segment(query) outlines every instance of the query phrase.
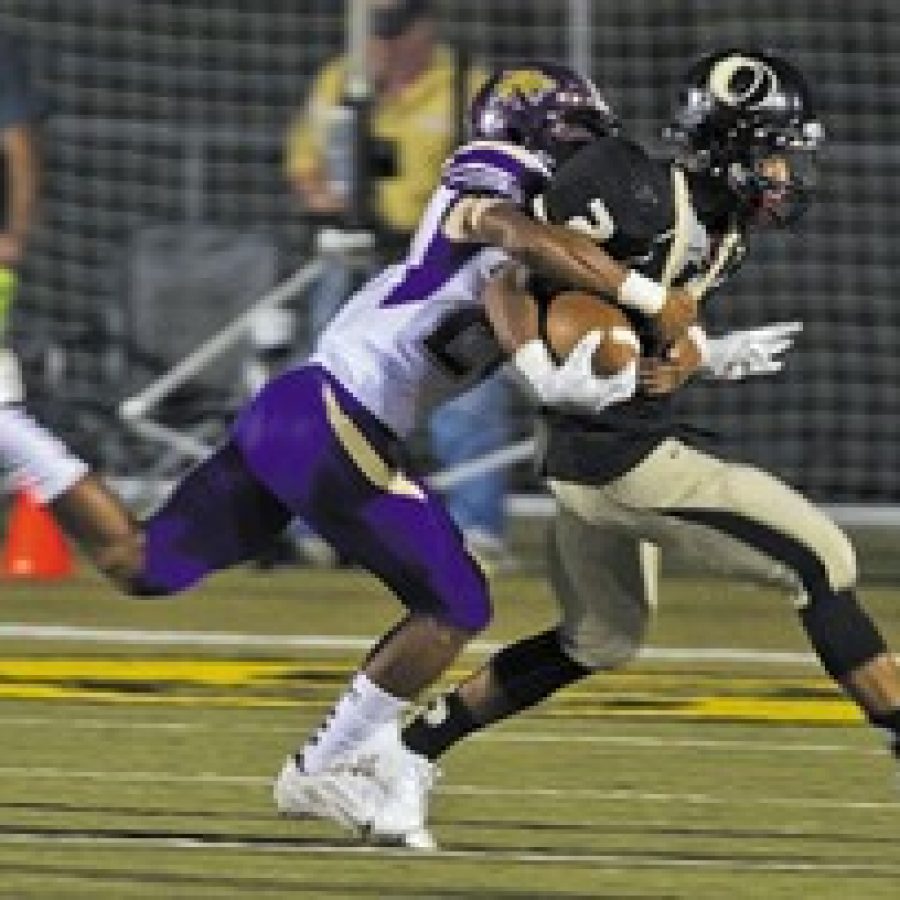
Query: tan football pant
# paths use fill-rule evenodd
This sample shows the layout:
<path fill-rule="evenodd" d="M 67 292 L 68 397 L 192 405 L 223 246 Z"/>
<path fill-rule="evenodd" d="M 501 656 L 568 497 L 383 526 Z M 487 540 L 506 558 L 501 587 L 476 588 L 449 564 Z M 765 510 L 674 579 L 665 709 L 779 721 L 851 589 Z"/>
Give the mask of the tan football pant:
<path fill-rule="evenodd" d="M 670 438 L 632 470 L 601 488 L 554 480 L 549 484 L 560 505 L 551 536 L 550 568 L 552 582 L 561 608 L 563 645 L 572 658 L 591 668 L 608 668 L 626 662 L 640 647 L 651 610 L 656 606 L 660 557 L 673 558 L 692 569 L 787 587 L 800 607 L 808 600 L 799 571 L 813 572 L 822 589 L 839 590 L 854 586 L 856 576 L 855 552 L 843 532 L 814 505 L 772 475 L 750 466 L 726 462 Z M 727 610 L 710 609 L 710 615 L 727 615 Z"/>

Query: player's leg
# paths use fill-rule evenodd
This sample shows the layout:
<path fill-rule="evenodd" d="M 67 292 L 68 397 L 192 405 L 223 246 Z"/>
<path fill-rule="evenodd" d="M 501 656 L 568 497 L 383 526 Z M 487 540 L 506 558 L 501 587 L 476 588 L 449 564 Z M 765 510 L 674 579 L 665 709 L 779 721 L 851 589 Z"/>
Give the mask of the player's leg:
<path fill-rule="evenodd" d="M 305 396 L 309 405 L 320 409 L 320 416 L 306 423 L 310 478 L 298 480 L 292 471 L 281 465 L 279 426 L 262 428 L 255 415 L 238 426 L 249 455 L 269 485 L 341 552 L 368 568 L 397 593 L 409 614 L 372 649 L 327 720 L 295 757 L 289 758 L 275 785 L 276 804 L 283 812 L 323 816 L 413 845 L 430 846 L 430 838 L 421 831 L 421 816 L 385 818 L 385 770 L 372 771 L 374 778 L 366 777 L 366 760 L 353 755 L 396 732 L 398 720 L 408 701 L 444 671 L 470 637 L 487 623 L 491 612 L 484 578 L 463 545 L 461 535 L 437 498 L 420 482 L 404 474 L 397 442 L 334 381 L 306 370 L 284 393 Z M 262 403 L 275 410 L 284 402 L 279 388 L 270 388 Z M 429 769 L 420 766 L 418 776 L 429 779 Z"/>
<path fill-rule="evenodd" d="M 657 569 L 655 549 L 631 536 L 627 531 L 587 521 L 562 508 L 555 518 L 549 544 L 550 579 L 562 613 L 559 626 L 505 647 L 449 694 L 439 696 L 403 730 L 403 741 L 410 750 L 433 761 L 466 735 L 530 707 L 594 671 L 618 667 L 629 661 L 640 648 L 656 595 Z"/>
<path fill-rule="evenodd" d="M 409 614 L 376 645 L 322 727 L 297 756 L 297 777 L 325 772 L 385 724 L 395 723 L 408 701 L 443 672 L 469 638 L 487 623 L 491 612 L 484 578 L 466 551 L 458 531 L 436 496 L 402 469 L 399 443 L 353 397 L 321 370 L 307 367 L 272 382 L 236 426 L 236 438 L 253 471 L 293 512 L 302 516 L 342 554 L 362 564 L 392 588 L 407 608 Z M 302 448 L 303 466 L 298 466 L 298 448 Z"/>
<path fill-rule="evenodd" d="M 0 403 L 0 469 L 11 472 L 15 483 L 32 491 L 41 502 L 46 503 L 53 501 L 85 476 L 89 470 L 87 464 L 75 456 L 62 442 L 36 421 L 19 405 Z"/>
<path fill-rule="evenodd" d="M 207 459 L 196 466 L 181 480 L 162 506 L 143 523 L 144 543 L 141 569 L 127 586 L 132 592 L 145 595 L 168 595 L 188 589 L 209 574 L 253 559 L 288 523 L 292 513 L 254 474 L 234 440 L 228 440 Z"/>
<path fill-rule="evenodd" d="M 121 501 L 84 462 L 73 455 L 65 445 L 35 421 L 18 405 L 0 405 L 0 465 L 9 470 L 43 502 L 49 504 L 68 533 L 83 546 L 94 562 L 127 593 L 166 594 L 185 589 L 210 572 L 252 558 L 288 519 L 287 511 L 253 475 L 230 442 L 197 467 L 182 481 L 161 509 L 141 526 Z"/>
<path fill-rule="evenodd" d="M 39 500 L 51 506 L 64 529 L 86 550 L 98 567 L 113 579 L 124 582 L 140 568 L 142 538 L 139 525 L 122 502 L 65 445 L 31 417 L 18 405 L 0 404 L 0 468 L 11 470 L 16 481 L 33 492 Z"/>
<path fill-rule="evenodd" d="M 394 761 L 395 780 L 381 816 L 403 821 L 420 821 L 424 831 L 433 762 L 468 735 L 537 704 L 559 690 L 596 671 L 618 667 L 627 662 L 641 646 L 651 610 L 655 604 L 658 566 L 656 550 L 622 529 L 587 521 L 563 509 L 555 518 L 549 548 L 551 582 L 562 613 L 558 626 L 505 647 L 451 693 L 439 696 L 404 728 L 401 742 L 382 741 L 379 751 Z"/>
<path fill-rule="evenodd" d="M 52 500 L 50 505 L 63 528 L 82 548 L 101 571 L 122 588 L 128 590 L 142 568 L 144 540 L 142 528 L 130 511 L 96 474 L 89 472 Z"/>
<path fill-rule="evenodd" d="M 794 584 L 802 624 L 825 669 L 835 678 L 875 724 L 892 732 L 896 743 L 900 735 L 900 673 L 878 629 L 860 605 L 856 593 L 856 562 L 853 547 L 843 533 L 823 512 L 775 477 L 753 467 L 728 463 L 674 441 L 668 441 L 631 472 L 596 493 L 603 502 L 645 513 L 641 528 L 668 553 L 673 550 L 695 565 L 759 579 Z M 590 503 L 590 493 L 562 485 L 559 495 L 564 504 Z M 590 517 L 590 507 L 580 512 Z"/>

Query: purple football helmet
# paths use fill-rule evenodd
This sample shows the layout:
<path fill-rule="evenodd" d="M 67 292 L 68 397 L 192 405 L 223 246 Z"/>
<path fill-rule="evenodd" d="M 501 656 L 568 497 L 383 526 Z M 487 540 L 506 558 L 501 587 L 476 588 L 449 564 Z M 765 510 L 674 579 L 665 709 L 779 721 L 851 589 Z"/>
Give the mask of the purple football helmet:
<path fill-rule="evenodd" d="M 503 68 L 493 73 L 474 98 L 469 112 L 469 129 L 471 138 L 510 142 L 543 156 L 547 162 L 559 163 L 580 146 L 601 135 L 615 133 L 618 129 L 618 121 L 592 81 L 564 65 L 545 62 L 533 62 Z"/>

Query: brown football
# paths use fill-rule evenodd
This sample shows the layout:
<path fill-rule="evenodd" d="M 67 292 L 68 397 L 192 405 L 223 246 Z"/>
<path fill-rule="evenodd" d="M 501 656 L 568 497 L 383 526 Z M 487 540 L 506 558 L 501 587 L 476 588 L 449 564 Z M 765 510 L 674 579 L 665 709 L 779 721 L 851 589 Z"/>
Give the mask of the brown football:
<path fill-rule="evenodd" d="M 625 314 L 615 306 L 587 293 L 572 291 L 555 295 L 547 313 L 546 330 L 548 345 L 559 360 L 565 359 L 583 336 L 592 331 L 601 331 L 605 336 L 593 355 L 594 372 L 601 377 L 608 377 L 618 372 L 639 356 L 639 345 L 637 337 Z"/>

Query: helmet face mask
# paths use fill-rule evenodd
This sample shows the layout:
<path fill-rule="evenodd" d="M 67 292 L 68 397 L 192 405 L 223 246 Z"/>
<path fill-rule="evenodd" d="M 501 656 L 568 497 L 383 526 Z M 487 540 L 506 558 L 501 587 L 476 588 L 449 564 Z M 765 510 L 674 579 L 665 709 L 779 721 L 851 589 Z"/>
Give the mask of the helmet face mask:
<path fill-rule="evenodd" d="M 472 138 L 512 142 L 539 155 L 546 164 L 557 164 L 574 152 L 577 148 L 603 134 L 616 133 L 618 121 L 593 83 L 570 68 L 556 63 L 538 62 L 502 69 L 494 73 L 474 98 L 469 112 L 469 131 Z"/>
<path fill-rule="evenodd" d="M 780 227 L 793 225 L 802 217 L 809 205 L 817 184 L 817 172 L 814 151 L 803 147 L 787 147 L 773 150 L 762 148 L 752 151 L 746 162 L 737 161 L 730 166 L 726 179 L 728 186 L 742 204 L 748 223 L 762 227 L 773 225 Z"/>
<path fill-rule="evenodd" d="M 727 189 L 737 211 L 751 224 L 784 226 L 796 222 L 807 208 L 815 182 L 815 153 L 824 136 L 821 125 L 814 117 L 807 85 L 801 74 L 787 61 L 767 53 L 728 50 L 704 58 L 690 70 L 674 120 L 665 136 L 676 144 L 676 156 L 688 170 L 704 174 Z M 772 160 L 781 160 L 778 178 L 771 174 Z"/>

